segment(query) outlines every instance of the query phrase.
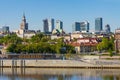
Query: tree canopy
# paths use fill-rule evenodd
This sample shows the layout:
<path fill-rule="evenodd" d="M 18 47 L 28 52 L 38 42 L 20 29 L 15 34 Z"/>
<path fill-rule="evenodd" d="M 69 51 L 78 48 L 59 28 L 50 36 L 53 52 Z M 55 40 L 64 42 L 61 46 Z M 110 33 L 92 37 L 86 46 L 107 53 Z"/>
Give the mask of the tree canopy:
<path fill-rule="evenodd" d="M 46 53 L 54 53 L 52 54 L 59 53 L 57 54 L 66 53 L 75 53 L 74 47 L 70 45 L 64 43 L 63 38 L 58 39 L 54 40 L 51 40 L 50 37 L 48 37 L 45 35 L 41 33 L 40 34 L 36 34 L 36 35 L 29 39 L 24 38 L 22 39 L 18 37 L 16 36 L 18 35 L 13 34 L 15 35 L 8 35 L 0 39 L 0 42 L 8 45 L 7 50 L 9 52 L 19 53 L 17 54 L 21 53 L 43 53 L 41 54 Z"/>
<path fill-rule="evenodd" d="M 102 38 L 102 42 L 100 42 L 97 46 L 98 51 L 102 51 L 103 50 L 107 51 L 111 53 L 111 51 L 114 51 L 114 38 L 112 37 L 110 38 Z"/>

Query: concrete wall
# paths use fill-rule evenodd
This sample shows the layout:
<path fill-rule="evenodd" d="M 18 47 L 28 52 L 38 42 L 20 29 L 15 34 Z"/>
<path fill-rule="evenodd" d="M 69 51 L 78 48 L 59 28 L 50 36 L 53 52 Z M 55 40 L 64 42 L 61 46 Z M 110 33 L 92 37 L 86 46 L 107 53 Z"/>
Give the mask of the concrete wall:
<path fill-rule="evenodd" d="M 107 60 L 89 60 L 91 61 L 82 60 L 84 61 L 80 60 L 0 60 L 0 68 L 3 67 L 7 67 L 5 66 L 13 68 L 11 67 L 34 67 L 49 68 L 58 68 L 56 67 L 63 68 L 61 67 L 70 68 L 79 68 L 94 67 L 119 67 L 120 69 L 120 64 L 119 60 L 114 60 L 116 61 L 110 60 L 105 61 Z"/>
<path fill-rule="evenodd" d="M 101 58 L 98 56 L 83 56 L 83 59 L 87 59 L 92 60 Z"/>
<path fill-rule="evenodd" d="M 90 64 L 79 61 L 71 60 L 0 60 L 0 66 L 7 66 L 12 67 L 17 66 L 22 67 L 20 66 L 25 67 L 23 66 L 32 67 L 30 66 L 35 67 L 79 67 L 86 66 L 90 66 Z"/>

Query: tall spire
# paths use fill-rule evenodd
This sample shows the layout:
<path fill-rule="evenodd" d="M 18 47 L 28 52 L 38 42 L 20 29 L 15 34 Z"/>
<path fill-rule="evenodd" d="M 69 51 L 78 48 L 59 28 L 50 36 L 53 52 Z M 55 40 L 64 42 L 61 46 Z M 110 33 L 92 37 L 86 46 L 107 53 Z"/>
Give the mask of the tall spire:
<path fill-rule="evenodd" d="M 28 30 L 28 23 L 26 23 L 25 13 L 23 13 L 22 21 L 20 25 L 20 29 L 24 30 Z"/>
<path fill-rule="evenodd" d="M 23 18 L 25 18 L 25 11 L 23 14 Z"/>
<path fill-rule="evenodd" d="M 23 12 L 23 17 L 22 21 L 26 22 L 25 12 L 24 14 Z"/>

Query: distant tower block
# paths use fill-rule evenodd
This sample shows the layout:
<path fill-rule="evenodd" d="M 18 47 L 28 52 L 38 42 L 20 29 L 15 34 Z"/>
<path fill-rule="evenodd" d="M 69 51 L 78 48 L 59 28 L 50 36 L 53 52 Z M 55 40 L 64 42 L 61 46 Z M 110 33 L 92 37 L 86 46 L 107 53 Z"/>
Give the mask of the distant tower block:
<path fill-rule="evenodd" d="M 54 28 L 54 19 L 44 19 L 43 22 L 43 30 L 45 33 L 50 32 L 52 32 Z"/>
<path fill-rule="evenodd" d="M 103 21 L 101 17 L 100 18 L 96 18 L 95 21 L 95 31 L 97 32 L 101 32 L 103 29 L 102 24 L 103 26 Z"/>

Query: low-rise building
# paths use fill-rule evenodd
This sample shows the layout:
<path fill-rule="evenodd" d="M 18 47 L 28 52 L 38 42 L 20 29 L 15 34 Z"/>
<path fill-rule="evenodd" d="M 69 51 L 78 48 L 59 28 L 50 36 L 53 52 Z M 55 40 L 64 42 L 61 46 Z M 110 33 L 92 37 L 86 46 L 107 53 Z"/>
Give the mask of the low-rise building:
<path fill-rule="evenodd" d="M 120 52 L 120 29 L 116 29 L 115 32 L 115 50 Z"/>
<path fill-rule="evenodd" d="M 70 41 L 71 39 L 71 38 L 69 34 L 63 35 L 53 35 L 52 33 L 51 37 L 52 41 L 54 39 L 58 39 L 63 38 L 65 42 L 66 41 Z"/>
<path fill-rule="evenodd" d="M 83 38 L 83 36 L 81 32 L 73 32 L 75 33 L 71 33 L 71 39 Z"/>
<path fill-rule="evenodd" d="M 25 38 L 29 39 L 30 38 L 35 35 L 36 35 L 36 32 L 33 30 L 25 30 L 27 31 L 22 30 L 18 30 L 18 32 L 16 33 L 18 37 Z"/>
<path fill-rule="evenodd" d="M 77 39 L 76 41 L 68 43 L 75 47 L 76 53 L 87 53 L 92 52 L 97 50 L 98 39 L 96 38 L 79 38 L 81 39 Z"/>

